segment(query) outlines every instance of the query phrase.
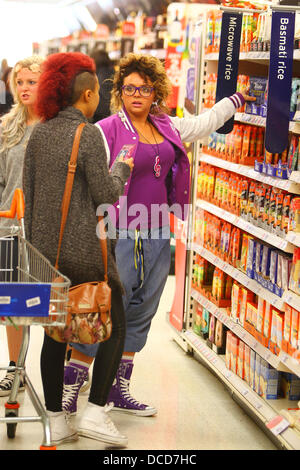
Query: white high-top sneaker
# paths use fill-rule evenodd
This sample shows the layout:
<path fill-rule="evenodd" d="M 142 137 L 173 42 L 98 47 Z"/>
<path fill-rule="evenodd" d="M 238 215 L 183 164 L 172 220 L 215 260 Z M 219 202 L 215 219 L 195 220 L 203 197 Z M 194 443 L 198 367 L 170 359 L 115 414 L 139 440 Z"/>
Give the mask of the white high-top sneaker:
<path fill-rule="evenodd" d="M 101 406 L 88 402 L 79 423 L 78 430 L 79 435 L 119 446 L 126 446 L 128 442 L 127 437 L 119 433 L 119 432 L 108 415 L 108 413 L 112 407 L 108 405 Z"/>
<path fill-rule="evenodd" d="M 51 441 L 53 445 L 57 445 L 78 440 L 78 435 L 76 431 L 70 424 L 68 420 L 68 415 L 64 412 L 55 412 L 47 411 L 50 421 L 50 425 Z"/>

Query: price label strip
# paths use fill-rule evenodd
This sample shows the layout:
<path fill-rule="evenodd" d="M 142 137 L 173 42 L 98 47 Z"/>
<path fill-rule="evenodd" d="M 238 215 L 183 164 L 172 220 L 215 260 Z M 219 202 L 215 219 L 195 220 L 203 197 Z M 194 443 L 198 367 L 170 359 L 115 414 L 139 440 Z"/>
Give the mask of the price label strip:
<path fill-rule="evenodd" d="M 266 424 L 267 428 L 271 430 L 271 432 L 275 435 L 279 435 L 289 427 L 289 423 L 285 418 L 280 415 L 278 415 L 273 418 Z"/>

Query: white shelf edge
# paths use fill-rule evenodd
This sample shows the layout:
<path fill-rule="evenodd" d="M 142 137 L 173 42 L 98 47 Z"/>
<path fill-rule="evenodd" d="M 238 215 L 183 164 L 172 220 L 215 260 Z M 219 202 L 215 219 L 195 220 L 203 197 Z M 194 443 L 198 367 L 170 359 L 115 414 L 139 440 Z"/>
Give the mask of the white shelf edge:
<path fill-rule="evenodd" d="M 282 299 L 283 301 L 297 310 L 299 310 L 300 312 L 300 296 L 290 290 L 286 290 L 283 294 Z"/>
<path fill-rule="evenodd" d="M 266 123 L 266 118 L 264 117 L 259 116 L 251 114 L 249 114 L 241 112 L 236 112 L 235 115 L 235 121 L 238 121 L 246 124 L 250 124 L 262 127 L 265 127 Z"/>
<path fill-rule="evenodd" d="M 269 61 L 270 55 L 270 53 L 266 51 L 251 51 L 247 52 L 240 52 L 239 55 L 239 59 L 242 60 L 264 61 Z M 214 52 L 212 53 L 208 53 L 204 55 L 204 60 L 207 61 L 211 60 L 218 61 L 219 59 L 219 52 Z"/>
<path fill-rule="evenodd" d="M 290 180 L 290 181 L 300 184 L 300 171 L 294 171 L 291 173 Z"/>
<path fill-rule="evenodd" d="M 300 364 L 298 360 L 290 356 L 290 355 L 283 351 L 280 351 L 279 356 L 280 362 L 291 371 L 291 372 L 299 377 L 300 377 Z"/>
<path fill-rule="evenodd" d="M 252 279 L 245 274 L 241 271 L 236 268 L 223 260 L 202 246 L 192 242 L 192 249 L 203 257 L 246 287 L 283 312 L 284 308 L 284 302 L 283 298 L 276 295 L 269 291 L 263 287 L 256 281 Z"/>
<path fill-rule="evenodd" d="M 235 121 L 237 121 L 246 124 L 250 124 L 262 127 L 266 127 L 266 118 L 264 117 L 246 113 L 242 112 L 236 112 L 235 115 Z M 300 123 L 296 121 L 290 121 L 289 128 L 290 132 L 292 132 L 296 134 L 300 134 Z"/>
<path fill-rule="evenodd" d="M 255 60 L 261 61 L 261 60 L 265 61 L 265 60 L 269 61 L 270 57 L 270 52 L 268 51 L 250 51 L 248 52 L 240 52 L 240 59 L 243 60 L 252 60 L 257 61 Z"/>
<path fill-rule="evenodd" d="M 222 381 L 225 382 L 230 389 L 238 393 L 240 397 L 243 401 L 265 425 L 273 418 L 280 414 L 268 402 L 258 395 L 255 391 L 251 389 L 247 383 L 231 371 L 227 369 L 224 360 L 208 347 L 204 341 L 191 330 L 188 330 L 182 333 L 183 337 L 190 345 L 201 357 L 217 374 Z M 300 435 L 289 426 L 284 432 L 277 436 L 277 438 L 287 449 L 294 450 L 300 450 Z"/>
<path fill-rule="evenodd" d="M 240 60 L 244 60 L 263 61 L 268 61 L 270 57 L 270 52 L 268 51 L 251 51 L 247 52 L 240 52 L 239 57 Z M 208 53 L 204 55 L 204 60 L 219 60 L 219 52 L 216 52 L 212 53 Z M 293 60 L 297 60 L 296 61 L 300 60 L 300 49 L 294 49 Z"/>
<path fill-rule="evenodd" d="M 208 202 L 199 198 L 196 203 L 197 207 L 201 208 L 225 220 L 256 237 L 277 248 L 288 253 L 293 253 L 294 249 L 289 241 L 267 231 L 261 228 L 256 226 L 242 218 Z"/>
<path fill-rule="evenodd" d="M 287 191 L 296 194 L 300 194 L 300 172 L 292 172 L 295 173 L 299 173 L 298 181 L 290 179 L 286 180 L 265 175 L 254 170 L 254 168 L 252 167 L 235 163 L 215 157 L 205 153 L 201 153 L 199 157 L 200 161 L 239 174 L 264 183 Z"/>
<path fill-rule="evenodd" d="M 300 233 L 295 232 L 291 231 L 289 231 L 286 238 L 288 242 L 289 242 L 294 245 L 298 247 L 300 247 Z"/>

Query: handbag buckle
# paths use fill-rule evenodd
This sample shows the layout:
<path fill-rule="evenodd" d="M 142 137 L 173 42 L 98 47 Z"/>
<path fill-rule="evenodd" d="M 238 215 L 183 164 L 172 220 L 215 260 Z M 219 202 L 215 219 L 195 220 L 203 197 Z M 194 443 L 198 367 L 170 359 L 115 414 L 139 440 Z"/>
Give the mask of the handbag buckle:
<path fill-rule="evenodd" d="M 69 161 L 68 164 L 69 172 L 73 173 L 77 172 L 76 171 L 77 164 L 75 163 L 73 163 Z"/>

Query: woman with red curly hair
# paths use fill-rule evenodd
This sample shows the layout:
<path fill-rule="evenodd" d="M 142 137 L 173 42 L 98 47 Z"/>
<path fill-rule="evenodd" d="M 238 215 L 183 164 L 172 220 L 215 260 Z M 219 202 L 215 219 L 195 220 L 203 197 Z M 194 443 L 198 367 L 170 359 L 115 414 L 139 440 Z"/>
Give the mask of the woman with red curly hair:
<path fill-rule="evenodd" d="M 61 205 L 75 132 L 79 124 L 85 123 L 81 137 L 70 206 L 61 248 L 59 270 L 71 280 L 72 285 L 104 279 L 104 270 L 99 242 L 96 233 L 96 209 L 101 204 L 114 204 L 123 192 L 133 164 L 132 159 L 125 162 L 121 158 L 109 173 L 105 146 L 99 129 L 87 120 L 92 117 L 99 102 L 99 85 L 93 60 L 82 53 L 60 53 L 52 55 L 45 61 L 38 88 L 37 111 L 42 121 L 35 128 L 29 141 L 25 156 L 23 182 L 26 206 L 25 225 L 27 238 L 54 266 L 57 252 L 61 214 Z M 83 436 L 122 446 L 127 445 L 127 438 L 118 431 L 108 416 L 106 404 L 109 392 L 122 355 L 125 333 L 125 318 L 122 301 L 122 290 L 115 259 L 113 242 L 108 238 L 108 277 L 112 292 L 112 318 L 113 330 L 110 339 L 104 343 L 95 359 L 90 395 L 79 424 L 78 433 Z M 46 407 L 50 418 L 51 440 L 56 445 L 77 439 L 77 432 L 69 425 L 62 407 L 64 372 L 64 362 L 67 344 L 57 342 L 45 333 L 41 356 L 41 371 Z M 78 365 L 77 374 L 83 373 Z"/>

